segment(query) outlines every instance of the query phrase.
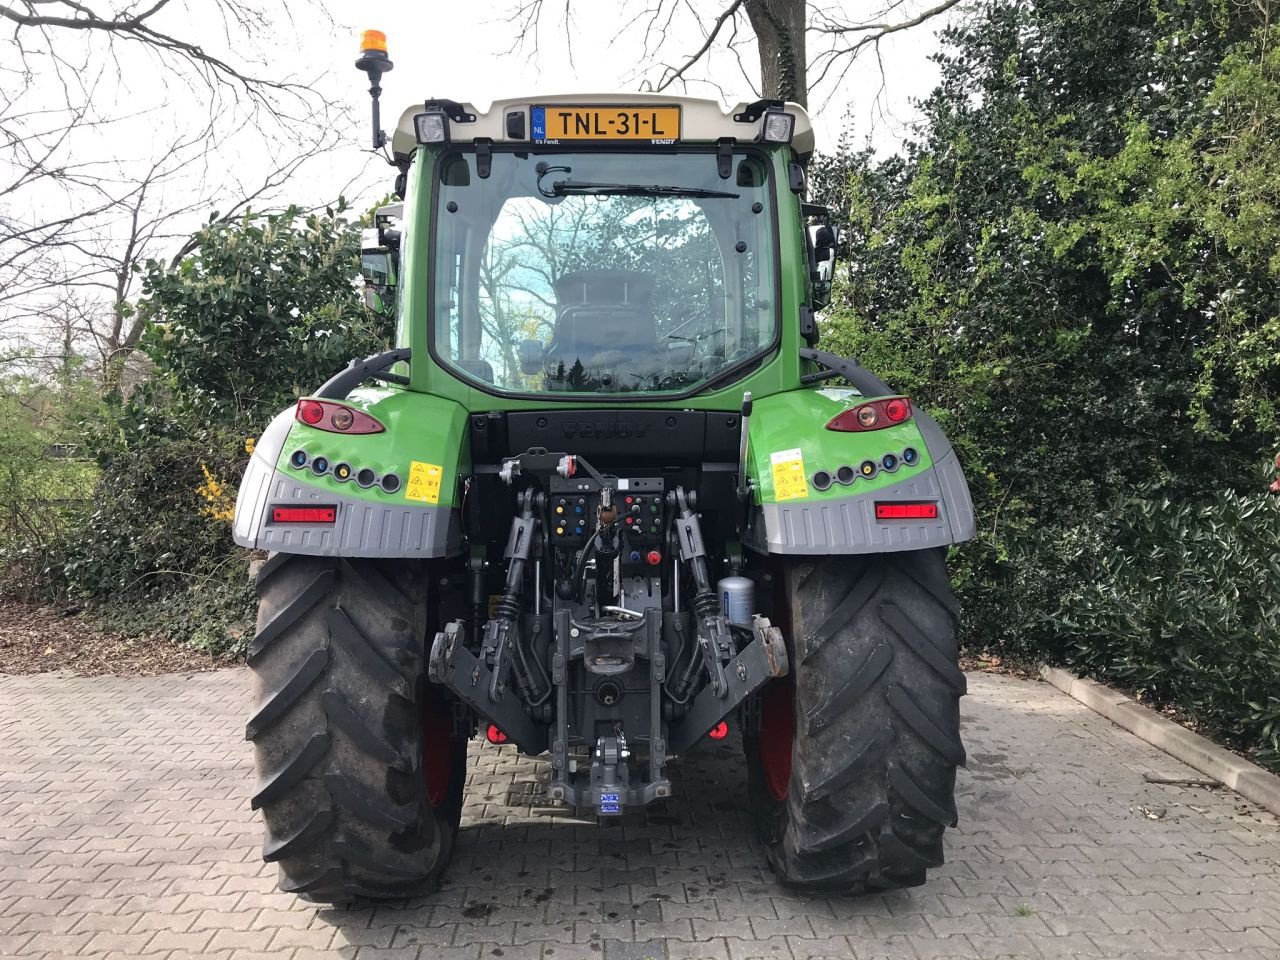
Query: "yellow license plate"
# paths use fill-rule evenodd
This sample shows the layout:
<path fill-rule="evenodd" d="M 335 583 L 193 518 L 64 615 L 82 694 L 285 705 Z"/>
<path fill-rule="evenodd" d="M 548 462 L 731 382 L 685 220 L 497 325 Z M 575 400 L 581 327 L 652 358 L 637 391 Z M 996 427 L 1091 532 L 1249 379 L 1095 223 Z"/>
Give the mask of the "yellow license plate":
<path fill-rule="evenodd" d="M 590 140 L 669 141 L 679 139 L 681 114 L 679 106 L 616 106 L 606 107 L 562 106 L 534 106 L 531 111 L 532 139 L 537 142 L 569 140 Z"/>

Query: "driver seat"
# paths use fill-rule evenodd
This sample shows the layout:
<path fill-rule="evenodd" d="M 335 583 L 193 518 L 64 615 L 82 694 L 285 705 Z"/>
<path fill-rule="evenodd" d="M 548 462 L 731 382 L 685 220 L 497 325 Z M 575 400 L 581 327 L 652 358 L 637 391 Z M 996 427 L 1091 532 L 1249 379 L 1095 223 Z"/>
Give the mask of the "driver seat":
<path fill-rule="evenodd" d="M 546 354 L 554 361 L 563 361 L 568 368 L 578 359 L 584 367 L 624 363 L 631 365 L 655 361 L 658 351 L 657 327 L 651 304 L 655 285 L 652 275 L 638 271 L 614 269 L 576 271 L 563 275 L 553 285 L 556 297 L 556 326 Z"/>

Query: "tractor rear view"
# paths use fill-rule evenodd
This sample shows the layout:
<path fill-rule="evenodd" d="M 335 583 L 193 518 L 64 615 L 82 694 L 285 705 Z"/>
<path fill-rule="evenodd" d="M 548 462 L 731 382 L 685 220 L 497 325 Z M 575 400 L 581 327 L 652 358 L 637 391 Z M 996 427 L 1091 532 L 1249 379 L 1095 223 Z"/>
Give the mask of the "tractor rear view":
<path fill-rule="evenodd" d="M 773 870 L 790 886 L 854 892 L 917 884 L 943 859 L 943 830 L 955 821 L 954 776 L 965 757 L 959 734 L 956 610 L 943 564 L 947 546 L 973 536 L 972 504 L 953 447 L 925 413 L 856 363 L 819 350 L 815 313 L 828 299 L 836 243 L 825 210 L 803 202 L 813 132 L 799 105 L 761 100 L 727 108 L 707 100 L 639 94 L 519 97 L 487 106 L 431 99 L 406 111 L 389 139 L 378 128 L 379 79 L 392 67 L 379 34 L 368 34 L 359 65 L 374 79 L 375 139 L 397 166 L 398 229 L 380 235 L 379 297 L 398 311 L 395 349 L 355 362 L 274 420 L 258 441 L 237 502 L 236 541 L 271 553 L 257 576 L 262 607 L 248 655 L 258 700 L 246 732 L 255 747 L 266 859 L 278 863 L 282 888 L 325 902 L 431 891 L 447 864 L 461 817 L 468 745 L 479 732 L 551 762 L 548 796 L 608 820 L 678 794 L 669 766 L 736 728 L 746 749 L 750 797 Z"/>

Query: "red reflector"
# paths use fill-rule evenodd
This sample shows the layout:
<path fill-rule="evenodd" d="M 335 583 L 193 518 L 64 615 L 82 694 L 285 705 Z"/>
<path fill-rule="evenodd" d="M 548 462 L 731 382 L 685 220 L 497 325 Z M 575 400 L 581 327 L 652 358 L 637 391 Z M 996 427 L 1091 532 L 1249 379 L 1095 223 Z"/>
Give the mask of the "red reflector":
<path fill-rule="evenodd" d="M 300 507 L 278 506 L 272 508 L 272 521 L 276 523 L 334 523 L 336 519 L 336 507 L 332 506 Z"/>
<path fill-rule="evenodd" d="M 727 722 L 721 721 L 708 732 L 708 738 L 715 740 L 721 740 L 727 737 L 729 730 Z"/>
<path fill-rule="evenodd" d="M 875 505 L 876 518 L 880 520 L 893 519 L 937 519 L 938 515 L 937 503 L 910 502 L 888 503 L 878 501 Z"/>
<path fill-rule="evenodd" d="M 497 725 L 491 724 L 487 726 L 486 734 L 486 738 L 490 744 L 499 745 L 508 742 L 508 737 Z"/>

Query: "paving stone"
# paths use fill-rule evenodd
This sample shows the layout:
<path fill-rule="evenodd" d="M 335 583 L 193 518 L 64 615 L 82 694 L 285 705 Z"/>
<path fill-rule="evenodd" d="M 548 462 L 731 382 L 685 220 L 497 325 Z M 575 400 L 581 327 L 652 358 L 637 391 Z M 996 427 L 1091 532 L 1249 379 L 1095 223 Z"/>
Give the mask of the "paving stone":
<path fill-rule="evenodd" d="M 863 897 L 822 897 L 789 891 L 772 881 L 747 808 L 742 754 L 731 746 L 691 755 L 672 768 L 679 794 L 662 807 L 601 827 L 592 820 L 531 805 L 506 805 L 510 788 L 546 776 L 547 764 L 518 758 L 513 750 L 474 743 L 462 824 L 446 883 L 436 895 L 349 910 L 312 905 L 275 890 L 276 868 L 260 861 L 261 825 L 246 803 L 254 782 L 250 749 L 241 741 L 249 675 L 229 670 L 191 676 L 140 678 L 0 677 L 0 956 L 52 960 L 55 956 L 173 960 L 181 957 L 376 960 L 770 960 L 1090 957 L 1117 960 L 1276 960 L 1280 951 L 1280 824 L 1229 792 L 1147 783 L 1142 774 L 1195 775 L 1044 684 L 977 674 L 962 706 L 970 766 L 957 777 L 961 826 L 947 835 L 948 862 L 922 887 Z M 1153 822 L 1134 811 L 1142 804 L 1166 808 L 1165 819 Z"/>
<path fill-rule="evenodd" d="M 604 960 L 667 960 L 667 954 L 664 940 L 626 941 L 606 940 L 604 944 L 603 956 Z"/>

